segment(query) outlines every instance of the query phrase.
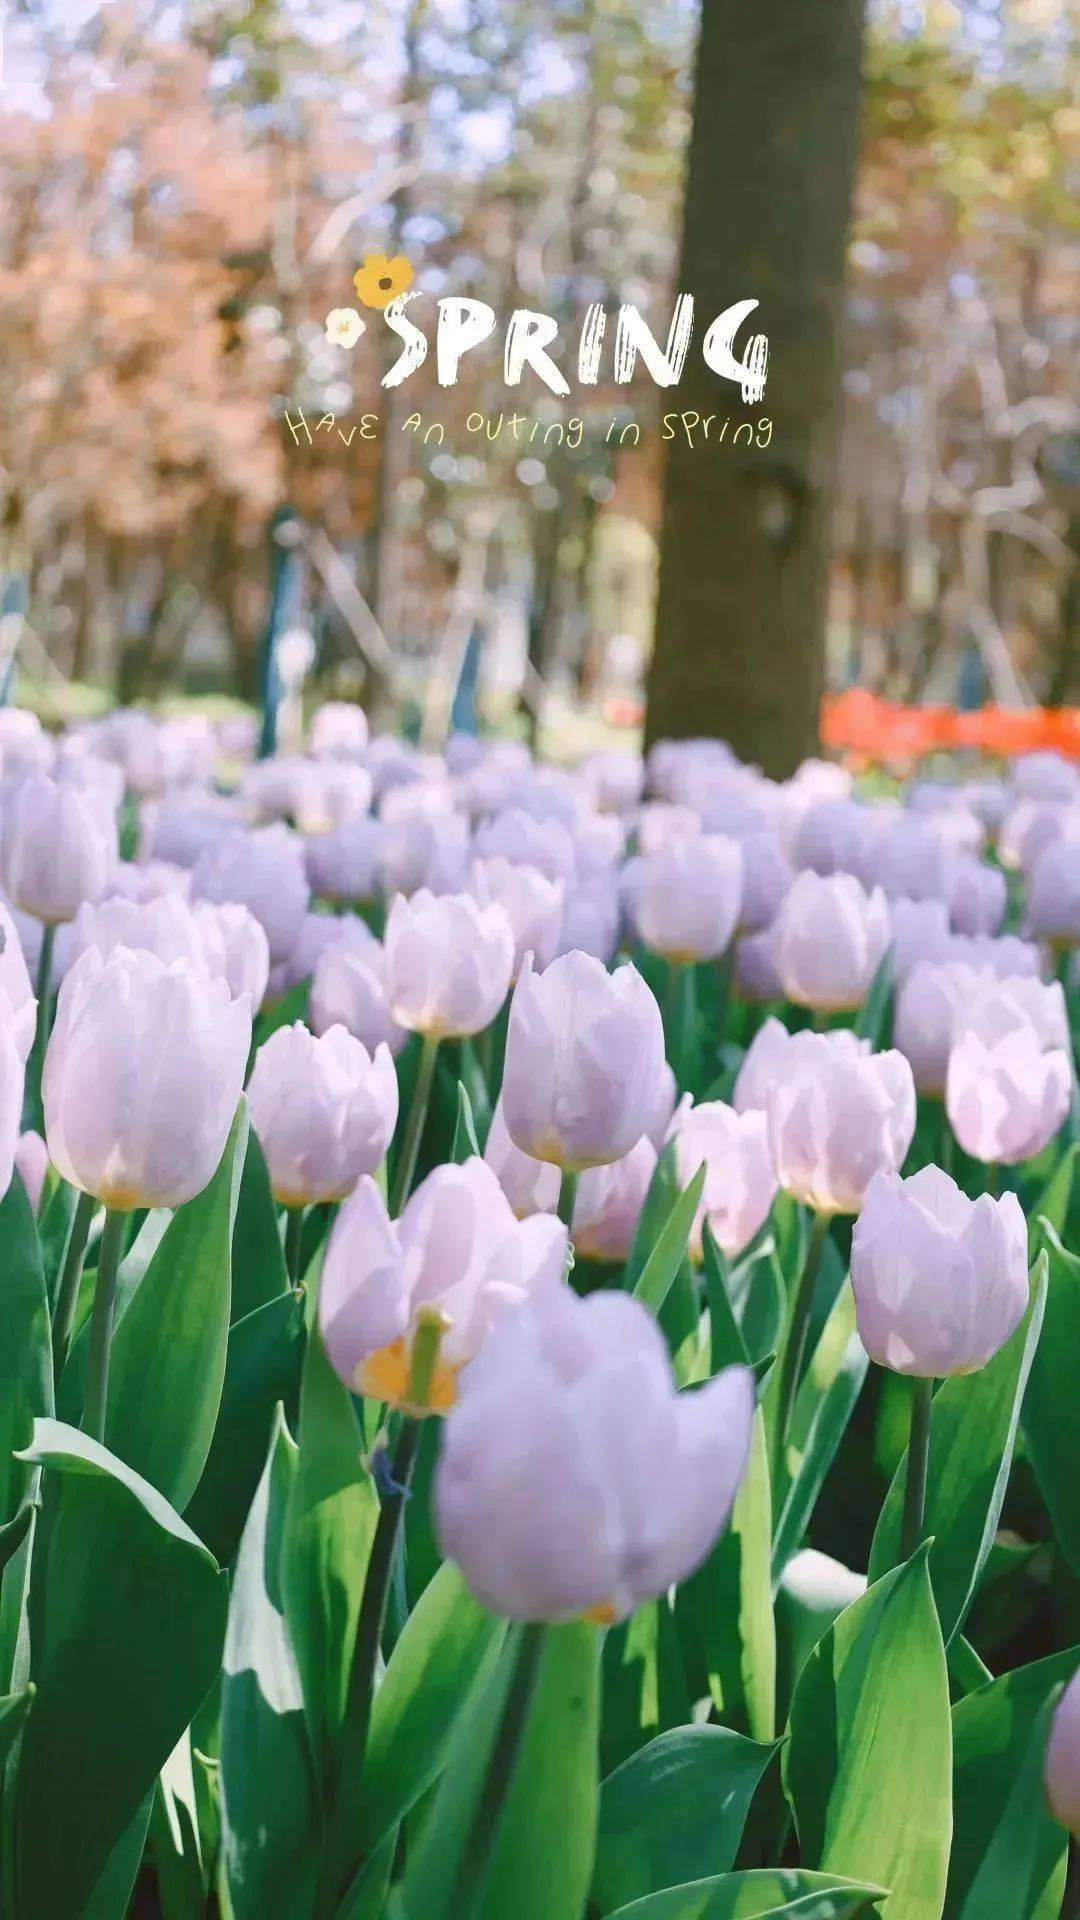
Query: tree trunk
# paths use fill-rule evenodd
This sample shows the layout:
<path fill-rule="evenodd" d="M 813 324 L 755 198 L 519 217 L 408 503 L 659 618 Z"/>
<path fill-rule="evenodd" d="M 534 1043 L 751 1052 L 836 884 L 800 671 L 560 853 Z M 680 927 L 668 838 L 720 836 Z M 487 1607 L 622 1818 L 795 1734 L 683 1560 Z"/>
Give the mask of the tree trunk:
<path fill-rule="evenodd" d="M 717 734 L 773 775 L 787 774 L 816 745 L 824 666 L 824 627 L 837 418 L 838 354 L 845 244 L 857 143 L 863 4 L 855 0 L 703 0 L 679 287 L 696 297 L 695 337 L 684 376 L 667 407 L 716 417 L 709 441 L 689 445 L 681 429 L 668 446 L 656 642 L 649 682 L 647 738 Z M 769 335 L 770 363 L 765 398 L 755 408 L 703 364 L 699 345 L 715 314 L 746 297 L 762 303 L 735 342 L 737 359 L 753 329 Z M 771 442 L 733 448 L 732 436 L 739 421 L 772 420 Z M 723 443 L 715 438 L 725 417 L 731 418 Z"/>

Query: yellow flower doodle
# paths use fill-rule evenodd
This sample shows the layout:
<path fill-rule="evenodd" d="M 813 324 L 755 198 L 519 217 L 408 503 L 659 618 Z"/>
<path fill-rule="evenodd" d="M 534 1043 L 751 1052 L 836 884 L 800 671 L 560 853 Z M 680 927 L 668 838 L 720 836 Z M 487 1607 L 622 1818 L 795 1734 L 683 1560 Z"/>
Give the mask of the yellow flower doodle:
<path fill-rule="evenodd" d="M 382 310 L 392 301 L 408 291 L 414 279 L 414 270 L 406 255 L 397 255 L 389 259 L 383 254 L 376 253 L 366 256 L 361 266 L 353 276 L 353 283 L 359 300 L 370 308 Z"/>

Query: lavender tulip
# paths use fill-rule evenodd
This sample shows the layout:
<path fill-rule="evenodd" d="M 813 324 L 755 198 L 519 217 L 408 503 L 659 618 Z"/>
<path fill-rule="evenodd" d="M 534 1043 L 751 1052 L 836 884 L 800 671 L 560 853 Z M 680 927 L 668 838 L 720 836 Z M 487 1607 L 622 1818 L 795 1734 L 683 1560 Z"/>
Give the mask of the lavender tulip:
<path fill-rule="evenodd" d="M 1047 940 L 1057 947 L 1074 946 L 1080 939 L 1080 841 L 1050 844 L 1036 859 L 1029 881 L 1025 929 L 1033 938 Z"/>
<path fill-rule="evenodd" d="M 363 1176 L 372 1174 L 384 1158 L 396 1124 L 398 1108 L 397 1079 L 388 1047 L 378 1047 L 373 1056 L 340 1025 L 317 1037 L 299 1022 L 276 1030 L 258 1051 L 248 1088 L 252 1124 L 259 1137 L 275 1199 L 289 1207 L 342 1200 Z"/>
<path fill-rule="evenodd" d="M 936 964 L 920 961 L 899 988 L 895 1002 L 893 1026 L 893 1044 L 908 1060 L 918 1092 L 933 1097 L 943 1096 L 959 1010 L 975 998 L 983 986 L 992 983 L 992 977 L 963 963 Z"/>
<path fill-rule="evenodd" d="M 497 904 L 505 913 L 514 937 L 513 978 L 517 979 L 527 953 L 532 953 L 535 966 L 543 969 L 554 956 L 563 921 L 565 886 L 562 880 L 551 880 L 537 868 L 510 862 L 500 857 L 473 862 L 471 891 L 482 906 Z"/>
<path fill-rule="evenodd" d="M 460 1398 L 447 1419 L 435 1487 L 436 1524 L 442 1552 L 458 1564 L 475 1596 L 493 1612 L 524 1620 L 561 1621 L 583 1616 L 612 1623 L 689 1576 L 701 1564 L 728 1517 L 748 1459 L 754 1394 L 749 1369 L 731 1367 L 694 1394 L 676 1393 L 666 1345 L 651 1315 L 626 1294 L 600 1292 L 580 1301 L 564 1286 L 540 1286 L 518 1312 L 505 1318 L 463 1379 Z"/>
<path fill-rule="evenodd" d="M 417 1414 L 445 1411 L 455 1401 L 458 1372 L 479 1353 L 500 1320 L 519 1306 L 544 1279 L 561 1286 L 568 1252 L 566 1230 L 553 1216 L 539 1215 L 523 1222 L 516 1220 L 490 1168 L 474 1157 L 461 1166 L 438 1166 L 418 1188 L 395 1225 L 371 1179 L 363 1179 L 342 1208 L 331 1232 L 320 1287 L 319 1326 L 332 1365 L 350 1387 Z M 419 1402 L 415 1398 L 418 1331 L 434 1323 L 439 1329 L 437 1361 Z"/>
<path fill-rule="evenodd" d="M 192 911 L 201 936 L 207 968 L 212 974 L 225 980 L 234 999 L 247 995 L 254 1011 L 261 1007 L 267 990 L 270 966 L 268 941 L 263 926 L 249 909 L 238 903 L 218 905 L 197 901 Z"/>
<path fill-rule="evenodd" d="M 6 907 L 0 902 L 0 995 L 5 1003 L 5 1017 L 9 1017 L 9 1032 L 21 1060 L 26 1063 L 34 1041 L 36 1018 L 36 1003 L 16 924 Z"/>
<path fill-rule="evenodd" d="M 664 1061 L 664 1031 L 656 1001 L 636 969 L 626 964 L 610 976 L 594 958 L 575 951 L 554 961 L 542 974 L 535 974 L 527 958 L 511 1003 L 502 1094 L 504 1115 L 511 1138 L 523 1151 L 572 1173 L 621 1158 L 637 1143 L 653 1118 Z"/>
<path fill-rule="evenodd" d="M 929 1379 L 978 1370 L 1004 1345 L 1023 1317 L 1029 1300 L 1026 1221 L 1013 1193 L 996 1200 L 984 1193 L 973 1203 L 938 1166 L 926 1166 L 906 1181 L 893 1174 L 880 1174 L 871 1182 L 852 1237 L 851 1273 L 860 1339 L 873 1361 L 896 1372 Z"/>
<path fill-rule="evenodd" d="M 776 969 L 789 999 L 820 1011 L 851 1011 L 863 1003 L 890 942 L 890 918 L 884 894 L 877 889 L 868 894 L 856 878 L 842 873 L 822 878 L 809 870 L 797 876 L 778 914 L 773 933 Z"/>
<path fill-rule="evenodd" d="M 706 1169 L 704 1194 L 691 1230 L 690 1251 L 693 1258 L 701 1261 L 704 1223 L 706 1219 L 720 1249 L 730 1259 L 742 1252 L 766 1221 L 779 1186 L 769 1144 L 766 1115 L 753 1109 L 740 1114 L 722 1102 L 706 1102 L 696 1106 L 688 1101 L 676 1113 L 673 1129 L 680 1186 L 685 1186 L 703 1162 Z"/>
<path fill-rule="evenodd" d="M 65 1180 L 114 1209 L 181 1205 L 205 1187 L 220 1161 L 242 1090 L 251 1038 L 251 1013 L 246 998 L 232 999 L 224 980 L 210 979 L 181 959 L 168 966 L 151 953 L 118 948 L 107 961 L 91 948 L 68 973 L 61 988 L 43 1075 L 45 1130 L 50 1158 Z"/>
<path fill-rule="evenodd" d="M 780 1185 L 819 1214 L 857 1213 L 874 1174 L 900 1168 L 914 1134 L 916 1103 L 911 1068 L 898 1051 L 871 1053 L 868 1046 L 847 1032 L 799 1034 L 786 1051 L 782 1071 L 769 1090 L 767 1112 L 770 1142 Z"/>
<path fill-rule="evenodd" d="M 379 889 L 385 829 L 380 821 L 367 817 L 351 819 L 308 841 L 305 849 L 306 869 L 312 892 L 318 899 L 351 904 L 367 902 L 375 898 Z"/>
<path fill-rule="evenodd" d="M 955 930 L 964 936 L 997 935 L 1004 918 L 1007 901 L 1007 885 L 1004 872 L 975 858 L 968 858 L 958 864 L 949 899 L 950 917 Z"/>
<path fill-rule="evenodd" d="M 1060 1049 L 1044 1050 L 1039 1034 L 1031 1025 L 1023 1025 L 989 1045 L 973 1031 L 959 1039 L 950 1056 L 946 1086 L 946 1108 L 953 1131 L 964 1151 L 989 1164 L 1017 1164 L 1038 1154 L 1058 1132 L 1068 1112 L 1073 1074 L 1068 1056 Z"/>
<path fill-rule="evenodd" d="M 1080 1671 L 1066 1685 L 1054 1711 L 1044 1765 L 1044 1779 L 1049 1805 L 1055 1819 L 1075 1837 L 1080 1837 Z"/>
<path fill-rule="evenodd" d="M 495 1105 L 484 1149 L 484 1160 L 496 1175 L 503 1193 L 517 1218 L 524 1219 L 538 1212 L 554 1213 L 559 1201 L 560 1181 L 558 1169 L 525 1153 L 515 1145 L 507 1131 L 500 1098 Z"/>
<path fill-rule="evenodd" d="M 19 1174 L 34 1212 L 38 1212 L 49 1166 L 48 1150 L 44 1139 L 36 1131 L 27 1131 L 20 1134 L 14 1151 L 14 1165 Z"/>
<path fill-rule="evenodd" d="M 575 1195 L 572 1219 L 572 1235 L 576 1256 L 594 1261 L 624 1263 L 629 1256 L 640 1216 L 658 1161 L 657 1151 L 645 1134 L 626 1156 L 609 1164 L 584 1171 Z M 554 1174 L 554 1169 L 546 1166 L 545 1173 Z"/>
<path fill-rule="evenodd" d="M 475 852 L 477 857 L 484 860 L 498 857 L 537 868 L 551 880 L 568 880 L 575 871 L 574 843 L 568 829 L 556 819 L 537 819 L 524 809 L 516 808 L 499 814 L 482 824 L 476 833 Z"/>
<path fill-rule="evenodd" d="M 287 961 L 300 933 L 309 898 L 302 843 L 290 829 L 280 824 L 251 831 L 236 829 L 205 849 L 199 857 L 193 876 L 193 896 L 219 905 L 234 902 L 247 906 L 265 929 L 272 964 Z"/>
<path fill-rule="evenodd" d="M 15 906 L 49 926 L 71 921 L 84 901 L 97 901 L 105 891 L 118 857 L 115 821 L 107 811 L 70 783 L 35 774 L 6 788 L 0 803 L 0 878 L 5 892 Z"/>
<path fill-rule="evenodd" d="M 717 957 L 727 949 L 738 922 L 743 887 L 743 856 L 738 843 L 721 835 L 701 834 L 685 840 L 673 841 L 658 853 L 643 857 L 638 864 L 634 889 L 634 916 L 640 937 L 647 947 L 674 962 L 688 964 Z"/>
<path fill-rule="evenodd" d="M 332 945 L 320 956 L 313 975 L 309 1003 L 310 1024 L 318 1035 L 335 1025 L 342 1025 L 371 1052 L 384 1043 L 394 1056 L 400 1053 L 408 1038 L 407 1030 L 392 1017 L 387 999 L 384 956 L 380 946 L 373 942 L 369 952 L 358 953 L 343 945 Z"/>
<path fill-rule="evenodd" d="M 402 1026 L 437 1039 L 477 1034 L 489 1025 L 501 1007 L 510 986 L 514 956 L 513 933 L 504 911 L 497 905 L 481 906 L 468 895 L 435 896 L 423 889 L 408 900 L 396 898 L 388 916 L 384 944 L 388 1001 L 393 1016 Z"/>

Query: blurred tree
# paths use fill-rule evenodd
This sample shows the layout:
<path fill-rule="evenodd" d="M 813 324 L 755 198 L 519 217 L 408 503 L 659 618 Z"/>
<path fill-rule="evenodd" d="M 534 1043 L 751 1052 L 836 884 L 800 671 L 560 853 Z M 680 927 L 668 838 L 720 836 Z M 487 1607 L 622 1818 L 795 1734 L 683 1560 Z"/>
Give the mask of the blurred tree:
<path fill-rule="evenodd" d="M 762 304 L 753 321 L 769 333 L 772 350 L 766 399 L 751 417 L 693 351 L 677 396 L 680 411 L 772 419 L 769 447 L 695 444 L 678 435 L 668 447 L 656 640 L 648 691 L 648 737 L 718 734 L 772 774 L 786 774 L 817 745 L 839 377 L 838 355 L 844 256 L 858 131 L 863 0 L 759 0 L 750 8 L 734 0 L 707 0 L 702 8 L 679 286 L 694 294 L 702 325 L 738 299 L 756 297 Z"/>

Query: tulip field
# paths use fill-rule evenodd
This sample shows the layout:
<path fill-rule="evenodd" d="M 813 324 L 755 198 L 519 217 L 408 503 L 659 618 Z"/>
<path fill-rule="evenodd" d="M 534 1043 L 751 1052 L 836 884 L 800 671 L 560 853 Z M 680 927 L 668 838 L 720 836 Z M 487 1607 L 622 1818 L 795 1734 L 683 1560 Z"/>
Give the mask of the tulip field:
<path fill-rule="evenodd" d="M 1053 1920 L 1080 1910 L 1080 1394 L 1080 1118 L 1073 1037 L 1080 1018 L 1080 770 L 1058 751 L 940 753 L 904 782 L 869 782 L 823 758 L 778 784 L 708 739 L 543 765 L 515 740 L 452 735 L 438 754 L 371 733 L 359 707 L 330 702 L 312 714 L 303 751 L 259 759 L 244 725 L 120 710 L 49 735 L 29 712 L 0 708 L 0 1917 L 10 1920 L 781 1920 Z"/>

